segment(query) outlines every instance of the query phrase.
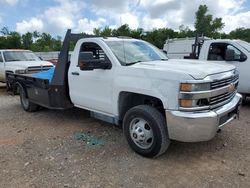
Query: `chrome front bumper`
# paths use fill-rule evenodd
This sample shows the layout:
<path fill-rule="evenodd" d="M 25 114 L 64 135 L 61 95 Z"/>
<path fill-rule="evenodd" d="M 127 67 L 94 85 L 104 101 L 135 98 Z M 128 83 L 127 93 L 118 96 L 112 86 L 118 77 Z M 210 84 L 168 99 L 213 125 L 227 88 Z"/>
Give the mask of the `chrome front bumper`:
<path fill-rule="evenodd" d="M 206 141 L 212 139 L 215 135 L 218 129 L 222 127 L 230 122 L 238 116 L 238 113 L 242 99 L 241 95 L 237 93 L 233 99 L 228 103 L 217 109 L 209 111 L 203 112 L 194 112 L 172 111 L 166 111 L 166 115 L 168 130 L 169 135 L 170 139 L 186 142 L 195 142 Z"/>

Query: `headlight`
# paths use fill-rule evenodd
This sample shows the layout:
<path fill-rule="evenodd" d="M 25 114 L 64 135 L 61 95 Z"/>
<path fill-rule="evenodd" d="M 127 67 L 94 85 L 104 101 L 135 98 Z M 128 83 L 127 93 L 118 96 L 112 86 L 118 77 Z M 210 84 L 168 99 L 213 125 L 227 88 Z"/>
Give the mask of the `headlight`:
<path fill-rule="evenodd" d="M 26 72 L 26 70 L 16 70 L 15 73 L 18 74 L 25 74 Z"/>
<path fill-rule="evenodd" d="M 210 83 L 194 83 L 196 84 L 192 83 L 181 83 L 180 88 L 181 91 L 186 92 L 199 91 L 203 91 L 210 90 Z"/>
<path fill-rule="evenodd" d="M 180 86 L 180 92 L 181 94 L 179 100 L 179 106 L 184 109 L 192 109 L 196 108 L 199 109 L 204 109 L 208 108 L 209 104 L 209 98 L 196 98 L 194 97 L 198 94 L 202 94 L 200 93 L 211 90 L 211 88 L 210 83 L 181 83 Z"/>

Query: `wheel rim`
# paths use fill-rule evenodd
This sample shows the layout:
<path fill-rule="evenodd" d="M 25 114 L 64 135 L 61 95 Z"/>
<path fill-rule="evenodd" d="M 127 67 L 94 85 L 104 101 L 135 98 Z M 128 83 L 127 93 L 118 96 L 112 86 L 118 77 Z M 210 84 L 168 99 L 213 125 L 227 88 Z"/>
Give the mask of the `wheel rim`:
<path fill-rule="evenodd" d="M 24 92 L 22 88 L 21 92 L 21 96 L 22 102 L 24 107 L 27 108 L 29 104 L 29 101 L 27 97 L 26 96 L 25 92 Z"/>
<path fill-rule="evenodd" d="M 139 147 L 143 149 L 148 149 L 152 146 L 154 139 L 153 131 L 149 123 L 145 120 L 141 118 L 135 118 L 131 121 L 130 126 L 130 134 L 131 138 L 135 144 Z"/>

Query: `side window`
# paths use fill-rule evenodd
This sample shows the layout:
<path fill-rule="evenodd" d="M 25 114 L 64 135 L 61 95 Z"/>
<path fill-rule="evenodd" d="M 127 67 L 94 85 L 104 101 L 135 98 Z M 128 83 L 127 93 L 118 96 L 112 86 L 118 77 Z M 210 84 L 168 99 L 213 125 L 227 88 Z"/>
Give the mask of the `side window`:
<path fill-rule="evenodd" d="M 225 59 L 225 51 L 226 47 L 225 44 L 219 43 L 212 43 L 209 48 L 208 56 L 208 60 L 217 61 L 224 61 Z"/>
<path fill-rule="evenodd" d="M 86 54 L 82 56 L 87 58 L 85 59 L 87 60 L 106 60 L 107 58 L 107 57 L 104 52 L 103 50 L 98 44 L 94 43 L 83 43 L 81 47 L 80 52 L 82 54 Z"/>
<path fill-rule="evenodd" d="M 234 50 L 235 53 L 234 58 L 235 61 L 239 61 L 241 57 L 241 51 L 239 50 L 233 46 L 232 45 L 228 45 L 227 48 L 227 49 Z"/>
<path fill-rule="evenodd" d="M 2 53 L 1 51 L 0 54 L 0 62 L 3 62 Z"/>

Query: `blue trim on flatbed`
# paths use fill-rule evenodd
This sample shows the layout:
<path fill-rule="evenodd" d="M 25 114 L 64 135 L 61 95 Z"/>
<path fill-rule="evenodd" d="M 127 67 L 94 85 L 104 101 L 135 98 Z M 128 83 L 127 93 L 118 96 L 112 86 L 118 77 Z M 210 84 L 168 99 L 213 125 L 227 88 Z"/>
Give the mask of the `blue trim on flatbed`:
<path fill-rule="evenodd" d="M 54 73 L 55 69 L 55 67 L 52 67 L 54 68 L 50 68 L 48 71 L 44 71 L 32 74 L 32 77 L 43 79 L 49 80 L 49 83 L 51 83 Z"/>

